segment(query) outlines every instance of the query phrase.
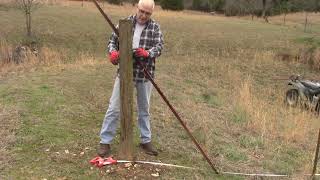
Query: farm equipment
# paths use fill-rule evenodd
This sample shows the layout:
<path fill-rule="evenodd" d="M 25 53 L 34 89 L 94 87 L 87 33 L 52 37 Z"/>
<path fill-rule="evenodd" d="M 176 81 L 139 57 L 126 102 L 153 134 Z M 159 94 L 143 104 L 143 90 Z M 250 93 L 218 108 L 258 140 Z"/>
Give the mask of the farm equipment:
<path fill-rule="evenodd" d="M 318 114 L 319 114 L 320 110 L 320 103 L 319 99 L 320 95 L 320 83 L 318 82 L 313 81 L 304 79 L 304 78 L 299 75 L 294 75 L 290 76 L 288 84 L 290 88 L 287 90 L 285 98 L 285 102 L 288 106 L 293 107 L 300 106 L 309 110 L 314 111 Z"/>

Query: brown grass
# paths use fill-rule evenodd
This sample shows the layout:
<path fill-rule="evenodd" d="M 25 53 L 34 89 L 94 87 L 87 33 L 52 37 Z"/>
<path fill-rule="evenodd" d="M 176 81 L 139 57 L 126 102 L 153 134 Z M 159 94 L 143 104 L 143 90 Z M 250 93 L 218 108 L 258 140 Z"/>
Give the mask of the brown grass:
<path fill-rule="evenodd" d="M 278 138 L 282 139 L 287 143 L 303 142 L 307 135 L 311 129 L 315 130 L 316 128 L 313 123 L 317 122 L 317 117 L 310 112 L 305 110 L 300 110 L 296 108 L 286 108 L 283 103 L 283 97 L 279 96 L 274 103 L 270 104 L 264 97 L 254 96 L 253 89 L 253 84 L 249 77 L 241 84 L 240 94 L 239 98 L 237 102 L 250 116 L 250 118 L 246 125 L 248 129 L 258 134 L 266 141 L 272 141 Z M 268 88 L 263 96 L 267 97 L 273 94 L 278 94 L 282 92 Z"/>
<path fill-rule="evenodd" d="M 0 40 L 0 60 L 1 64 L 6 64 L 12 61 L 13 47 L 6 42 L 8 41 Z"/>
<path fill-rule="evenodd" d="M 312 68 L 318 70 L 320 70 L 320 48 L 315 48 L 317 49 L 313 49 L 310 53 L 309 51 L 309 55 L 305 55 L 309 58 L 307 62 L 311 67 Z"/>
<path fill-rule="evenodd" d="M 239 167 L 249 167 L 254 166 L 256 171 L 261 171 L 259 164 L 274 157 L 270 154 L 275 148 L 288 149 L 294 147 L 298 149 L 308 150 L 305 155 L 313 151 L 315 144 L 309 142 L 315 142 L 317 128 L 319 127 L 318 118 L 311 112 L 297 108 L 289 108 L 284 105 L 284 97 L 286 89 L 286 81 L 273 81 L 272 78 L 285 73 L 289 77 L 290 73 L 296 72 L 296 69 L 290 69 L 288 62 L 280 61 L 274 58 L 277 50 L 263 51 L 256 49 L 245 49 L 240 47 L 229 51 L 227 46 L 216 56 L 209 53 L 203 54 L 194 54 L 190 57 L 174 55 L 161 60 L 161 69 L 163 72 L 158 74 L 159 82 L 167 82 L 174 77 L 174 85 L 165 87 L 165 92 L 173 97 L 178 97 L 171 102 L 177 106 L 178 111 L 183 115 L 196 136 L 206 148 L 211 150 L 211 154 L 217 153 L 217 147 L 227 144 L 231 144 L 236 145 L 240 135 L 247 135 L 254 138 L 262 139 L 262 143 L 266 146 L 252 150 L 241 147 L 236 147 L 239 152 L 245 152 L 249 160 L 245 162 L 229 162 L 223 156 L 219 156 L 214 160 L 220 162 L 219 167 L 236 170 L 245 170 Z M 205 102 L 195 102 L 194 97 L 201 97 L 203 93 L 210 94 L 217 94 L 217 98 L 223 102 L 223 106 L 211 107 Z M 234 113 L 234 106 L 239 107 L 248 115 L 247 121 L 243 123 L 233 123 L 230 119 L 229 113 Z M 175 122 L 165 120 L 164 129 L 170 129 L 170 125 L 166 125 Z M 166 107 L 161 105 L 159 108 L 166 114 L 172 113 L 165 111 Z M 184 82 L 191 79 L 194 83 L 189 86 Z M 157 96 L 155 104 L 162 104 Z M 165 72 L 170 72 L 170 75 L 166 75 Z M 196 41 L 193 46 L 197 46 Z M 174 86 L 180 86 L 175 89 Z M 306 172 L 310 172 L 309 168 Z M 178 60 L 183 59 L 183 62 Z"/>
<path fill-rule="evenodd" d="M 275 55 L 275 59 L 288 62 L 295 63 L 300 63 L 309 65 L 310 69 L 319 70 L 320 70 L 320 48 L 309 47 L 307 46 L 305 47 L 303 47 L 298 50 L 294 52 L 279 52 Z"/>
<path fill-rule="evenodd" d="M 292 27 L 296 27 L 304 25 L 305 21 L 305 13 L 301 12 L 297 13 L 292 13 L 287 15 L 286 18 L 286 24 L 284 25 Z M 308 13 L 308 23 L 315 24 L 320 24 L 320 14 L 318 13 Z M 284 21 L 283 20 L 283 15 L 281 15 L 277 16 L 269 17 L 270 22 L 273 24 L 279 24 L 283 25 Z"/>
<path fill-rule="evenodd" d="M 2 170 L 9 167 L 11 163 L 10 162 L 13 157 L 13 154 L 9 153 L 10 147 L 15 141 L 15 134 L 17 129 L 19 129 L 20 122 L 19 121 L 19 114 L 18 110 L 14 107 L 12 107 L 4 106 L 0 104 L 0 138 L 1 136 L 0 145 L 0 176 Z"/>
<path fill-rule="evenodd" d="M 280 139 L 282 143 L 300 146 L 300 145 L 304 144 L 303 146 L 310 146 L 305 144 L 306 138 L 311 138 L 316 139 L 316 132 L 319 127 L 318 116 L 313 112 L 299 108 L 289 108 L 284 105 L 284 96 L 285 88 L 275 88 L 271 86 L 266 86 L 262 89 L 257 89 L 256 84 L 251 76 L 248 76 L 241 81 L 239 96 L 235 100 L 235 105 L 242 107 L 249 116 L 247 123 L 245 125 L 247 129 L 255 134 L 258 134 L 263 140 L 263 141 L 272 146 Z M 257 58 L 263 61 L 270 61 L 274 55 L 271 53 L 259 53 Z M 235 71 L 234 76 L 230 75 L 230 77 L 234 77 L 235 81 L 239 81 L 239 73 Z M 253 59 L 256 65 L 258 63 L 257 59 Z M 274 97 L 272 101 L 270 101 L 270 97 Z"/>
<path fill-rule="evenodd" d="M 305 19 L 305 13 L 303 12 L 300 12 L 296 13 L 291 13 L 286 15 L 286 22 L 284 25 L 284 15 L 272 16 L 268 17 L 269 22 L 270 24 L 283 25 L 290 27 L 297 28 L 302 28 L 304 27 Z M 308 13 L 308 28 L 312 28 L 314 24 L 315 25 L 319 25 L 320 23 L 320 14 L 318 13 Z M 262 18 L 255 18 L 254 21 L 264 22 L 266 21 Z M 248 20 L 251 20 L 251 16 L 244 16 L 246 17 L 241 17 Z M 320 33 L 317 31 L 312 31 L 315 32 Z"/>
<path fill-rule="evenodd" d="M 0 76 L 6 76 L 11 73 L 14 72 L 14 73 L 18 72 L 33 71 L 39 68 L 49 68 L 55 67 L 58 69 L 62 69 L 67 67 L 74 68 L 81 68 L 85 65 L 95 65 L 99 63 L 96 58 L 89 54 L 80 52 L 76 57 L 76 63 L 72 63 L 68 56 L 67 57 L 68 52 L 62 49 L 58 51 L 52 49 L 47 47 L 43 47 L 39 50 L 37 56 L 29 50 L 27 52 L 27 56 L 23 63 L 17 64 L 13 61 L 13 52 L 15 48 L 14 46 L 9 44 L 5 41 L 0 41 Z"/>
<path fill-rule="evenodd" d="M 0 2 L 4 4 L 9 3 L 13 3 L 15 1 L 13 0 L 3 0 Z"/>

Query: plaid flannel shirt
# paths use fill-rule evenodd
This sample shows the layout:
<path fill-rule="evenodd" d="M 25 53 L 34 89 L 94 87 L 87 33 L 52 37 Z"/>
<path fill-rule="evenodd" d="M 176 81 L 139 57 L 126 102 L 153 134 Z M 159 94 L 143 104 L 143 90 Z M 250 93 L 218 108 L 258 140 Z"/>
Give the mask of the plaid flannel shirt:
<path fill-rule="evenodd" d="M 153 20 L 151 18 L 146 24 L 146 25 L 141 34 L 139 45 L 139 48 L 143 48 L 149 52 L 149 57 L 145 64 L 147 69 L 153 78 L 154 78 L 155 66 L 155 59 L 161 55 L 161 52 L 163 48 L 163 37 L 162 33 L 160 29 L 160 25 Z M 149 80 L 146 78 L 142 68 L 134 61 L 133 66 L 133 79 L 136 81 L 141 81 L 145 82 Z M 108 52 L 114 51 L 118 51 L 119 49 L 119 45 L 118 36 L 114 33 L 113 32 L 109 40 L 108 46 Z M 136 17 L 137 16 L 133 15 L 126 18 L 133 21 L 133 31 L 134 33 L 136 22 Z M 119 76 L 119 67 L 117 73 Z"/>

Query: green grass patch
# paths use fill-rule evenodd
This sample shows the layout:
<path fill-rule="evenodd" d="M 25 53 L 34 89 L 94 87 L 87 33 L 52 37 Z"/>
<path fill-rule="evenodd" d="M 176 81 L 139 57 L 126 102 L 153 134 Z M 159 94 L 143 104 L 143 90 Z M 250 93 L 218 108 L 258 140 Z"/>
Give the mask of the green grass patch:
<path fill-rule="evenodd" d="M 209 105 L 209 106 L 216 107 L 220 107 L 223 103 L 221 99 L 222 98 L 219 98 L 217 94 L 213 92 L 209 93 L 211 92 L 207 93 L 205 93 L 201 94 L 201 98 L 202 102 L 203 102 Z"/>
<path fill-rule="evenodd" d="M 240 145 L 245 148 L 262 148 L 264 147 L 264 143 L 262 138 L 261 137 L 257 137 L 245 135 L 241 135 L 239 139 Z"/>
<path fill-rule="evenodd" d="M 14 97 L 16 94 L 15 90 L 11 89 L 7 87 L 8 88 L 2 87 L 0 87 L 0 94 L 1 102 L 5 104 L 10 104 L 14 103 Z"/>
<path fill-rule="evenodd" d="M 241 107 L 237 105 L 238 106 L 235 106 L 231 114 L 231 120 L 236 123 L 244 123 L 248 121 L 249 119 L 249 114 Z"/>
<path fill-rule="evenodd" d="M 296 38 L 298 39 L 294 40 L 299 43 L 304 43 L 304 44 L 312 46 L 314 48 L 320 47 L 320 38 L 316 36 L 311 37 L 309 36 L 307 37 Z"/>
<path fill-rule="evenodd" d="M 206 133 L 204 133 L 204 129 L 202 128 L 198 128 L 196 129 L 192 132 L 194 137 L 196 138 L 199 143 L 204 144 L 205 144 L 206 140 L 207 140 L 206 135 Z"/>
<path fill-rule="evenodd" d="M 69 71 L 56 76 L 48 76 L 42 73 L 34 73 L 34 77 L 22 77 L 14 80 L 15 85 L 11 86 L 11 81 L 5 82 L 0 89 L 1 103 L 8 104 L 14 104 L 19 110 L 21 125 L 17 131 L 15 144 L 10 149 L 15 158 L 12 162 L 13 169 L 5 169 L 4 174 L 8 177 L 15 179 L 19 179 L 19 177 L 30 177 L 40 179 L 52 177 L 71 177 L 77 179 L 85 177 L 96 179 L 97 177 L 95 171 L 90 171 L 88 161 L 95 153 L 95 147 L 89 144 L 98 144 L 97 134 L 101 125 L 104 112 L 97 110 L 92 111 L 92 101 L 86 99 L 89 93 L 80 89 L 75 91 L 74 86 L 71 82 L 77 82 L 78 86 L 82 86 L 81 82 L 87 86 L 94 81 L 86 76 L 87 74 L 76 71 Z M 101 78 L 106 79 L 102 76 L 95 76 L 96 79 Z M 70 150 L 69 154 L 65 153 L 65 150 Z M 81 151 L 86 153 L 80 156 Z M 78 76 L 79 72 L 83 76 Z M 86 147 L 91 149 L 85 150 Z"/>
<path fill-rule="evenodd" d="M 301 165 L 301 163 L 305 161 L 304 152 L 301 150 L 293 147 L 287 146 L 286 147 L 282 147 L 274 152 L 273 155 L 272 159 L 264 161 L 264 167 L 269 169 L 273 171 L 273 172 L 285 174 L 291 174 L 295 173 L 296 169 Z"/>
<path fill-rule="evenodd" d="M 227 145 L 222 148 L 221 152 L 229 161 L 236 162 L 244 162 L 248 160 L 248 156 L 237 147 L 231 145 Z"/>

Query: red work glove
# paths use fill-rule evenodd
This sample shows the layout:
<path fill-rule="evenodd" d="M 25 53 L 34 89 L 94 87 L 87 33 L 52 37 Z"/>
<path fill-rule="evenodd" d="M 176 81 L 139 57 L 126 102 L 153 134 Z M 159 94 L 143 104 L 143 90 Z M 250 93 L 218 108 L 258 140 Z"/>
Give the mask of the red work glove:
<path fill-rule="evenodd" d="M 112 51 L 109 55 L 110 62 L 114 65 L 117 65 L 118 64 L 119 56 L 119 51 Z"/>
<path fill-rule="evenodd" d="M 149 52 L 142 48 L 138 48 L 135 53 L 136 57 L 141 57 L 145 58 L 149 57 Z"/>

